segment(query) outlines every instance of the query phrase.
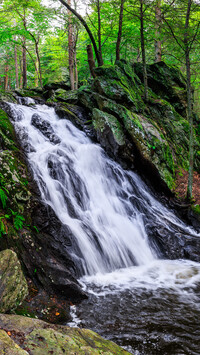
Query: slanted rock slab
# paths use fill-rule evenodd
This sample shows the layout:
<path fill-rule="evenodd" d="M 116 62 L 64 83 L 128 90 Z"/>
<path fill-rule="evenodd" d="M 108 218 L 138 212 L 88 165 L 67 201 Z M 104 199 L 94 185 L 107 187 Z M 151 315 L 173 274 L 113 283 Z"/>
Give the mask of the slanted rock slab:
<path fill-rule="evenodd" d="M 10 335 L 11 339 L 15 341 L 16 345 L 19 345 L 21 349 L 27 351 L 28 354 L 35 355 L 61 354 L 72 355 L 86 354 L 91 355 L 125 355 L 129 353 L 111 341 L 106 340 L 91 330 L 86 329 L 72 328 L 65 326 L 55 325 L 44 322 L 37 319 L 25 318 L 27 317 L 12 315 L 8 315 L 0 314 L 0 328 L 6 331 L 5 338 L 5 342 L 7 345 L 7 334 Z M 0 346 L 4 339 L 0 337 Z M 12 342 L 10 346 L 13 346 Z M 9 352 L 5 353 L 9 355 Z"/>

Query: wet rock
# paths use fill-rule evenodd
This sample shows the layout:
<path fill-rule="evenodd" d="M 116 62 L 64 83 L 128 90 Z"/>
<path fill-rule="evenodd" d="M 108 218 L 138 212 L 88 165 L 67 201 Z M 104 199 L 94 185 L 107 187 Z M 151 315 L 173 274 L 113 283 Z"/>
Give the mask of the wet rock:
<path fill-rule="evenodd" d="M 21 349 L 23 352 L 15 354 L 26 354 L 26 352 L 34 355 L 39 354 L 45 355 L 50 354 L 62 354 L 64 353 L 68 355 L 82 354 L 101 355 L 99 354 L 121 355 L 130 354 L 111 341 L 104 339 L 96 333 L 90 330 L 75 328 L 70 328 L 66 326 L 62 326 L 50 324 L 34 319 L 11 315 L 0 315 L 0 326 L 2 330 L 0 336 L 0 344 L 5 344 L 8 350 L 10 345 L 13 348 L 14 343 L 17 350 Z M 7 336 L 3 330 L 5 329 L 11 337 L 10 342 Z"/>
<path fill-rule="evenodd" d="M 49 122 L 41 118 L 38 114 L 34 114 L 32 117 L 31 122 L 32 125 L 40 131 L 43 135 L 49 139 L 51 143 L 55 144 L 59 144 L 61 142 L 59 137 L 54 133 L 54 131 Z"/>
<path fill-rule="evenodd" d="M 15 309 L 24 299 L 28 293 L 28 288 L 26 280 L 22 272 L 20 264 L 16 254 L 11 250 L 5 250 L 0 253 L 0 312 L 6 312 L 10 310 Z"/>
<path fill-rule="evenodd" d="M 87 135 L 89 137 L 94 140 L 96 140 L 96 133 L 92 124 L 92 121 L 90 112 L 85 108 L 75 105 L 63 103 L 61 105 L 60 103 L 55 106 L 55 111 L 57 115 L 61 118 L 67 119 L 71 121 L 75 126 L 84 131 Z"/>

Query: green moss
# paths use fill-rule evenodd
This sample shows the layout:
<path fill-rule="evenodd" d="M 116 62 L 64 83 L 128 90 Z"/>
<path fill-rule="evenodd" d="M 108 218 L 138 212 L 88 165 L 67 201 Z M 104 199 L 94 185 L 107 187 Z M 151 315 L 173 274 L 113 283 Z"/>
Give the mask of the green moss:
<path fill-rule="evenodd" d="M 93 122 L 94 128 L 98 131 L 99 129 L 102 133 L 104 131 L 105 127 L 105 125 L 108 125 L 110 128 L 116 141 L 119 145 L 124 145 L 125 143 L 125 137 L 121 126 L 119 122 L 116 117 L 112 115 L 105 112 L 103 112 L 97 109 L 94 109 L 93 112 Z"/>
<path fill-rule="evenodd" d="M 192 208 L 193 212 L 199 215 L 200 215 L 200 205 L 196 204 L 197 205 L 192 205 Z"/>

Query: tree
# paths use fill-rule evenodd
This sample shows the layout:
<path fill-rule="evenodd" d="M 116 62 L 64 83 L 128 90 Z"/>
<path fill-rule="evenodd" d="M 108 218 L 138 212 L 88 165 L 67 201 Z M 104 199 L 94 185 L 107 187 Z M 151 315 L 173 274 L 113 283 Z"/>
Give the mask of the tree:
<path fill-rule="evenodd" d="M 117 39 L 116 48 L 116 61 L 119 60 L 120 60 L 120 45 L 122 36 L 122 32 L 123 16 L 124 4 L 125 0 L 121 0 L 120 7 L 119 22 L 119 26 Z"/>
<path fill-rule="evenodd" d="M 155 7 L 155 43 L 155 62 L 160 62 L 162 59 L 161 40 L 160 38 L 161 36 L 160 29 L 162 21 L 161 6 L 161 0 L 156 0 Z"/>

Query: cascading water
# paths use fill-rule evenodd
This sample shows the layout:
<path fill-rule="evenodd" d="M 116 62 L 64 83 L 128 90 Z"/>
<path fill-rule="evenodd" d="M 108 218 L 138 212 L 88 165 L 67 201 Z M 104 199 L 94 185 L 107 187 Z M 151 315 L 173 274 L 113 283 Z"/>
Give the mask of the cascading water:
<path fill-rule="evenodd" d="M 175 339 L 179 339 L 177 333 L 168 335 L 160 340 L 167 346 L 160 347 L 159 336 L 159 331 L 149 330 L 147 324 L 140 321 L 142 316 L 134 317 L 138 313 L 137 304 L 143 314 L 144 319 L 152 325 L 152 321 L 148 318 L 153 309 L 145 301 L 149 299 L 155 312 L 166 312 L 164 305 L 173 312 L 173 300 L 179 300 L 174 304 L 181 304 L 183 309 L 189 309 L 190 316 L 195 304 L 195 310 L 200 316 L 200 310 L 196 303 L 200 281 L 200 264 L 188 261 L 177 261 L 160 260 L 159 253 L 155 240 L 148 240 L 148 232 L 153 225 L 167 233 L 177 234 L 177 238 L 181 238 L 181 234 L 195 235 L 194 231 L 187 227 L 171 212 L 163 206 L 151 195 L 146 186 L 136 174 L 125 171 L 116 163 L 109 159 L 99 145 L 93 144 L 87 136 L 67 120 L 59 119 L 54 110 L 44 105 L 29 106 L 10 104 L 13 115 L 15 129 L 27 154 L 30 165 L 44 201 L 51 206 L 62 223 L 68 226 L 70 233 L 73 237 L 71 254 L 80 273 L 82 285 L 91 295 L 88 301 L 84 301 L 77 311 L 83 324 L 93 328 L 124 345 L 131 351 L 138 354 L 197 354 L 195 341 L 191 350 L 187 342 L 186 348 L 173 346 Z M 200 335 L 200 330 L 195 321 L 196 332 Z M 153 332 L 154 338 L 149 336 L 148 332 Z M 34 104 L 30 100 L 24 104 Z M 126 309 L 131 312 L 128 318 Z M 145 340 L 150 337 L 149 345 Z M 142 329 L 139 333 L 136 325 Z M 158 328 L 161 326 L 158 318 Z"/>

